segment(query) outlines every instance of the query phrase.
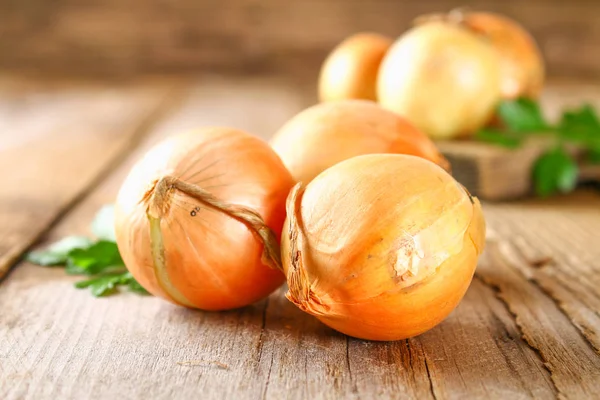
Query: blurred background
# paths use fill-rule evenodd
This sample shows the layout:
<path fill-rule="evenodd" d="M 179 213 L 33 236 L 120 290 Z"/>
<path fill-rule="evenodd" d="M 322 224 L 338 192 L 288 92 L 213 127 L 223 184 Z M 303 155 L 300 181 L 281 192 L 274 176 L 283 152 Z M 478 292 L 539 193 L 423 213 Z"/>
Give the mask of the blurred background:
<path fill-rule="evenodd" d="M 549 77 L 554 78 L 586 79 L 600 76 L 600 0 L 508 0 L 460 2 L 445 0 L 122 0 L 0 0 L 0 69 L 46 74 L 119 76 L 166 73 L 229 72 L 248 74 L 276 73 L 315 76 L 324 57 L 335 44 L 356 31 L 373 30 L 396 37 L 408 28 L 413 18 L 423 13 L 443 11 L 462 6 L 500 12 L 520 21 L 536 38 L 546 59 Z"/>

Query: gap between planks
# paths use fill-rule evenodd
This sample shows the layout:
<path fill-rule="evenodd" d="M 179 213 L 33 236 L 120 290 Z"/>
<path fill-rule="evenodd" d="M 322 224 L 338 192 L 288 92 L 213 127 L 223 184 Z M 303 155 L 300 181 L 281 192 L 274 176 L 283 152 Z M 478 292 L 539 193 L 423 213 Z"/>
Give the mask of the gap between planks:
<path fill-rule="evenodd" d="M 136 147 L 152 126 L 167 115 L 170 110 L 174 108 L 183 96 L 183 86 L 178 83 L 167 84 L 156 84 L 156 89 L 146 93 L 142 87 L 142 96 L 149 96 L 154 98 L 144 100 L 139 110 L 128 110 L 134 115 L 134 119 L 119 134 L 127 138 L 120 142 L 118 148 L 111 151 L 108 157 L 103 154 L 93 154 L 96 149 L 88 147 L 84 148 L 72 148 L 74 152 L 82 151 L 91 153 L 91 157 L 97 157 L 98 167 L 93 171 L 89 171 L 87 176 L 81 176 L 76 173 L 72 176 L 63 177 L 67 180 L 72 179 L 72 184 L 57 205 L 47 204 L 55 201 L 49 196 L 56 196 L 53 192 L 47 193 L 39 191 L 36 207 L 46 207 L 43 218 L 41 224 L 32 223 L 31 219 L 17 220 L 10 219 L 4 227 L 10 231 L 18 231 L 18 236 L 13 244 L 2 248 L 0 254 L 0 282 L 18 260 L 37 240 L 51 229 L 65 214 L 72 207 L 80 201 L 105 177 L 109 175 L 124 158 L 131 149 Z M 29 158 L 26 162 L 21 154 L 15 161 L 30 163 L 41 150 L 37 148 L 37 142 L 33 141 L 26 145 L 33 148 L 32 154 L 25 154 Z M 24 176 L 20 177 L 23 181 L 28 181 L 44 179 L 40 176 L 29 176 L 37 171 L 29 169 L 23 169 Z M 17 203 L 21 201 L 19 189 L 9 194 Z M 26 215 L 22 207 L 27 207 L 27 201 L 24 206 L 20 205 L 14 212 Z M 52 141 L 73 140 L 69 137 L 56 136 Z M 51 169 L 45 173 L 53 173 L 51 164 L 42 166 Z M 1 174 L 15 173 L 5 169 Z M 86 99 L 83 95 L 79 102 L 85 103 Z M 3 205 L 4 198 L 0 198 L 0 206 Z M 106 147 L 100 146 L 98 150 L 103 151 Z M 155 84 L 148 84 L 149 88 L 154 88 Z M 11 220 L 18 226 L 10 226 Z M 72 169 L 77 169 L 78 165 L 74 165 Z M 70 115 L 64 115 L 66 120 Z M 130 100 L 135 102 L 135 97 Z M 83 184 L 79 185 L 81 179 Z"/>
<path fill-rule="evenodd" d="M 527 262 L 508 249 L 510 243 L 493 241 L 487 245 L 487 249 L 477 270 L 477 275 L 481 280 L 494 289 L 498 298 L 502 301 L 513 316 L 525 342 L 537 353 L 550 373 L 551 379 L 561 398 L 591 398 L 600 391 L 600 358 L 590 342 L 578 329 L 568 315 L 564 313 L 552 297 L 547 295 L 536 283 L 528 279 L 515 264 Z"/>

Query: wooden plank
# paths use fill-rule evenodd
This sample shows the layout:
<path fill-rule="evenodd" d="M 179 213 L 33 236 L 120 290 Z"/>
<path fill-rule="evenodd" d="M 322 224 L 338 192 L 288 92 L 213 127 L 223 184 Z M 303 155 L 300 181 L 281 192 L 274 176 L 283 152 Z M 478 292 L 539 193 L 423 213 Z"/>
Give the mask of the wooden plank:
<path fill-rule="evenodd" d="M 456 311 L 440 327 L 410 341 L 421 341 L 429 375 L 432 377 L 432 388 L 437 398 L 553 398 L 556 394 L 556 390 L 551 380 L 551 376 L 544 366 L 543 359 L 521 338 L 521 333 L 512 316 L 503 303 L 498 300 L 491 289 L 475 278 L 465 298 Z"/>
<path fill-rule="evenodd" d="M 51 84 L 45 87 L 41 83 L 4 80 L 0 95 L 0 222 L 0 279 L 5 274 L 13 263 L 68 206 L 80 196 L 142 135 L 166 97 L 166 87 L 147 88 L 135 85 L 118 89 L 108 86 L 67 86 Z"/>
<path fill-rule="evenodd" d="M 502 247 L 506 254 L 513 259 L 513 263 L 521 273 L 553 299 L 597 351 L 600 351 L 600 250 L 597 245 L 597 230 L 600 225 L 600 194 L 593 192 L 578 192 L 572 199 L 570 209 L 567 213 L 558 199 L 546 201 L 532 200 L 522 204 L 509 207 L 499 204 L 487 205 L 491 210 L 489 222 L 493 227 L 493 233 L 497 240 L 503 240 L 511 245 Z"/>
<path fill-rule="evenodd" d="M 203 399 L 406 398 L 422 399 L 431 398 L 522 398 L 589 397 L 594 389 L 599 357 L 571 321 L 567 313 L 523 273 L 523 268 L 492 246 L 463 302 L 442 325 L 414 339 L 388 343 L 370 342 L 344 337 L 299 310 L 283 297 L 284 288 L 262 302 L 239 310 L 219 313 L 185 310 L 155 298 L 126 294 L 100 299 L 72 288 L 73 279 L 61 271 L 21 263 L 0 286 L 0 386 L 0 399 L 75 398 L 195 398 L 200 394 Z M 287 82 L 268 80 L 226 80 L 211 79 L 191 86 L 181 109 L 155 127 L 134 153 L 53 228 L 45 240 L 52 241 L 70 233 L 86 233 L 93 214 L 103 204 L 111 202 L 129 167 L 147 147 L 169 134 L 203 125 L 228 124 L 269 137 L 289 116 L 309 104 L 312 99 L 300 97 Z M 504 205 L 484 204 L 495 242 L 530 236 L 530 226 L 544 225 L 547 217 L 560 211 L 566 220 L 575 219 L 568 227 L 583 261 L 596 255 L 592 237 L 587 238 L 595 220 L 579 229 L 571 229 L 590 215 L 581 213 L 581 204 L 568 198 L 557 200 L 555 208 L 518 202 Z M 594 303 L 584 303 L 581 309 L 593 312 Z M 525 215 L 529 215 L 525 226 L 514 223 Z M 588 203 L 587 213 L 597 209 L 597 202 Z"/>
<path fill-rule="evenodd" d="M 291 0 L 283 2 L 276 0 L 231 0 L 227 2 L 212 0 L 182 0 L 175 2 L 151 2 L 135 0 L 111 0 L 87 2 L 30 0 L 26 2 L 0 2 L 0 67 L 39 69 L 40 65 L 55 72 L 101 73 L 118 75 L 137 72 L 218 70 L 227 68 L 241 70 L 290 70 L 315 74 L 326 53 L 346 36 L 362 30 L 377 31 L 395 38 L 407 29 L 414 18 L 424 13 L 447 11 L 457 6 L 457 2 L 449 0 L 422 1 L 418 0 L 333 0 L 323 1 Z M 528 27 L 539 42 L 551 75 L 578 77 L 584 75 L 597 77 L 600 70 L 600 37 L 596 31 L 600 18 L 600 6 L 597 1 L 583 0 L 560 1 L 532 0 L 484 0 L 472 5 L 476 8 L 504 13 Z"/>
<path fill-rule="evenodd" d="M 506 304 L 515 317 L 524 339 L 534 348 L 538 350 L 551 374 L 552 380 L 561 397 L 577 399 L 584 398 L 592 398 L 600 392 L 600 357 L 590 344 L 550 298 L 538 287 L 528 281 L 502 252 L 501 245 L 493 243 L 488 246 L 487 255 L 478 269 L 478 275 L 487 283 L 498 290 L 498 295 Z"/>

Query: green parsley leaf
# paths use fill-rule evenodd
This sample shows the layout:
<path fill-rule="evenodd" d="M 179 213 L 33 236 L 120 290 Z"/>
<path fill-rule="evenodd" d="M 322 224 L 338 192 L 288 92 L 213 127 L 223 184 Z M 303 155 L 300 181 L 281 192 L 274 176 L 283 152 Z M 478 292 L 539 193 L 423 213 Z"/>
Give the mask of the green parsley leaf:
<path fill-rule="evenodd" d="M 99 211 L 96 215 L 93 221 L 91 226 L 92 232 L 97 239 L 109 241 L 116 242 L 116 239 L 114 225 L 114 205 L 104 205 Z"/>
<path fill-rule="evenodd" d="M 89 238 L 80 236 L 70 236 L 62 239 L 43 250 L 29 252 L 25 257 L 26 260 L 37 265 L 48 266 L 52 266 L 63 265 L 67 262 L 68 254 L 75 249 L 81 249 L 88 248 L 92 242 Z"/>
<path fill-rule="evenodd" d="M 149 294 L 146 290 L 139 284 L 127 270 L 121 257 L 114 239 L 113 214 L 115 209 L 111 206 L 105 206 L 98 213 L 92 225 L 92 230 L 99 240 L 95 242 L 86 237 L 76 236 L 67 237 L 55 243 L 44 250 L 31 252 L 26 255 L 27 260 L 38 265 L 49 266 L 66 266 L 66 273 L 73 275 L 86 275 L 90 278 L 76 283 L 75 288 L 90 288 L 93 295 L 97 297 L 116 293 L 121 285 L 127 288 L 131 291 L 140 294 Z"/>
<path fill-rule="evenodd" d="M 588 161 L 594 164 L 600 164 L 600 148 L 598 149 L 593 149 L 588 152 Z"/>
<path fill-rule="evenodd" d="M 78 282 L 75 285 L 76 288 L 90 288 L 93 295 L 97 297 L 108 295 L 115 293 L 119 286 L 129 286 L 131 291 L 137 291 L 138 293 L 142 293 L 140 289 L 141 287 L 134 279 L 132 275 L 128 272 L 122 272 L 120 273 L 108 273 L 99 275 L 90 279 Z"/>
<path fill-rule="evenodd" d="M 585 105 L 578 110 L 568 110 L 564 112 L 558 127 L 558 130 L 563 140 L 576 143 L 593 150 L 600 150 L 600 121 L 593 108 L 589 105 Z"/>
<path fill-rule="evenodd" d="M 117 246 L 115 242 L 100 240 L 89 247 L 85 249 L 75 249 L 68 254 L 66 272 L 69 274 L 75 274 L 92 275 L 107 271 L 110 267 L 123 267 L 124 263 L 121 257 Z"/>
<path fill-rule="evenodd" d="M 511 134 L 491 129 L 482 129 L 476 133 L 475 138 L 480 141 L 493 144 L 512 149 L 517 148 L 522 144 L 522 139 Z"/>
<path fill-rule="evenodd" d="M 497 112 L 502 121 L 507 127 L 511 131 L 515 133 L 529 133 L 542 131 L 546 131 L 550 129 L 543 116 L 539 105 L 533 100 L 525 98 L 521 98 L 514 100 L 504 100 L 498 105 Z"/>
<path fill-rule="evenodd" d="M 578 168 L 574 160 L 567 154 L 563 148 L 558 147 L 543 154 L 536 162 L 533 169 L 533 176 L 535 189 L 537 194 L 542 197 L 546 197 L 557 192 L 568 192 L 574 189 L 577 182 Z"/>
<path fill-rule="evenodd" d="M 131 276 L 131 280 L 128 283 L 128 287 L 130 291 L 140 294 L 147 295 L 149 295 L 149 292 L 145 289 L 132 277 Z"/>

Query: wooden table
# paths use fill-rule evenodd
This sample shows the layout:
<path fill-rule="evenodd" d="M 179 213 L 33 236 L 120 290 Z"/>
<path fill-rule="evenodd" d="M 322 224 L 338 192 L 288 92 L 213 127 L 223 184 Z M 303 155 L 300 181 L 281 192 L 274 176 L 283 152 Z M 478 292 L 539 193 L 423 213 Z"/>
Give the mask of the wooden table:
<path fill-rule="evenodd" d="M 73 280 L 60 269 L 38 267 L 19 260 L 22 254 L 41 239 L 41 245 L 73 233 L 88 233 L 89 222 L 101 204 L 110 203 L 130 166 L 149 146 L 168 135 L 202 125 L 232 125 L 267 138 L 289 117 L 314 101 L 309 85 L 278 79 L 208 77 L 193 79 L 103 83 L 43 83 L 0 77 L 0 272 L 13 267 L 0 284 L 0 399 L 142 399 L 211 399 L 456 398 L 508 399 L 529 398 L 600 398 L 600 192 L 586 191 L 542 201 L 534 200 L 483 205 L 489 225 L 487 249 L 464 301 L 440 326 L 416 338 L 388 343 L 360 341 L 332 331 L 285 300 L 282 289 L 258 304 L 238 310 L 216 313 L 187 310 L 154 298 L 127 293 L 98 299 L 72 286 Z M 550 109 L 570 100 L 597 100 L 598 87 L 559 85 L 546 93 L 545 101 Z"/>

